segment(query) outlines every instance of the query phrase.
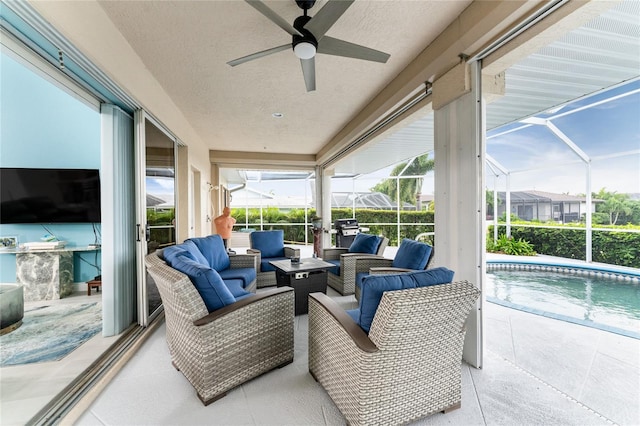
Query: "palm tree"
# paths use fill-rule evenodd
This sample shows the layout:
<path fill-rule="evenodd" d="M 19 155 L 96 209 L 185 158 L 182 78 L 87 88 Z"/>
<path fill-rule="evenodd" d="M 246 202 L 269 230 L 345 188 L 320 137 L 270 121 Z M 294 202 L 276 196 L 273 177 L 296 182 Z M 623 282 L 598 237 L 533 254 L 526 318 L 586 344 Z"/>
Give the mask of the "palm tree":
<path fill-rule="evenodd" d="M 401 203 L 405 202 L 414 204 L 421 191 L 423 180 L 423 176 L 428 172 L 434 170 L 434 160 L 429 158 L 427 153 L 413 159 L 409 163 L 405 162 L 398 164 L 392 171 L 390 176 L 399 176 L 400 172 L 404 176 L 421 176 L 415 178 L 399 179 L 400 194 L 399 201 Z M 371 190 L 375 192 L 380 192 L 386 194 L 393 200 L 397 200 L 397 188 L 396 179 L 387 178 L 375 185 Z"/>

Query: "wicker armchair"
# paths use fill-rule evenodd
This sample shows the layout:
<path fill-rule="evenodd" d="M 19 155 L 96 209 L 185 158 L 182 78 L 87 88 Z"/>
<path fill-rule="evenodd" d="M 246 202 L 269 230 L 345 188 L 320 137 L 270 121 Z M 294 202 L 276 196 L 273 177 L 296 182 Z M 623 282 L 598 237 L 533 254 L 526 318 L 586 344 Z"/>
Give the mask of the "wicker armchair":
<path fill-rule="evenodd" d="M 381 259 L 386 260 L 382 256 L 389 242 L 389 238 L 383 237 L 376 254 L 353 253 L 349 253 L 347 248 L 326 248 L 322 250 L 322 259 L 326 261 L 340 260 L 340 274 L 328 273 L 328 285 L 343 295 L 353 294 L 355 291 L 355 281 L 356 273 L 361 272 L 368 272 L 370 267 L 379 266 Z"/>
<path fill-rule="evenodd" d="M 282 230 L 277 230 L 273 231 L 254 231 L 249 235 L 250 241 L 250 247 L 247 251 L 247 254 L 257 255 L 258 272 L 257 275 L 257 287 L 260 288 L 272 286 L 276 286 L 277 282 L 276 279 L 275 268 L 268 261 L 289 259 L 292 257 L 300 257 L 300 250 L 289 247 L 284 245 L 284 234 Z M 269 250 L 273 255 L 276 250 L 275 255 L 266 257 L 263 254 L 263 250 Z"/>
<path fill-rule="evenodd" d="M 480 292 L 476 287 L 465 281 L 446 284 L 385 292 L 376 311 L 368 336 L 337 303 L 322 293 L 311 293 L 309 301 L 309 371 L 328 393 L 350 425 L 375 425 L 408 423 L 437 412 L 446 412 L 461 407 L 461 376 L 462 354 L 465 332 L 464 323 Z"/>
<path fill-rule="evenodd" d="M 366 262 L 357 262 L 354 266 L 354 277 L 355 297 L 358 302 L 360 299 L 361 290 L 358 283 L 362 278 L 363 274 L 379 275 L 386 274 L 395 274 L 414 271 L 414 269 L 398 267 L 394 267 L 393 264 L 397 260 L 377 257 L 379 258 L 370 259 Z M 428 252 L 424 269 L 427 269 L 433 258 L 434 252 L 432 248 Z M 418 243 L 427 246 L 429 245 L 425 243 Z M 396 253 L 396 259 L 398 256 Z"/>
<path fill-rule="evenodd" d="M 174 367 L 183 373 L 195 389 L 203 404 L 207 405 L 226 395 L 227 391 L 259 375 L 292 362 L 294 354 L 294 291 L 289 287 L 282 287 L 250 295 L 232 304 L 209 313 L 200 295 L 188 277 L 167 265 L 155 252 L 146 256 L 147 270 L 157 285 L 164 307 L 166 323 L 166 338 Z"/>

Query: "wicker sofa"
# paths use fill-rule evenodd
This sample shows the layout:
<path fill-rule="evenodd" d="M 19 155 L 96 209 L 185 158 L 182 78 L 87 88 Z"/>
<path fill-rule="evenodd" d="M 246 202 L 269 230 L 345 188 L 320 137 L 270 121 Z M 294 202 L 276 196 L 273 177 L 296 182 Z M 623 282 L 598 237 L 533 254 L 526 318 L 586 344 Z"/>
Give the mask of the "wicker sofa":
<path fill-rule="evenodd" d="M 226 395 L 227 391 L 257 376 L 292 362 L 294 354 L 294 293 L 291 287 L 283 287 L 263 291 L 258 294 L 250 294 L 222 308 L 209 312 L 202 298 L 188 276 L 171 267 L 163 260 L 161 250 L 145 256 L 147 271 L 157 285 L 164 307 L 166 323 L 166 337 L 173 365 L 190 381 L 203 404 L 207 405 Z"/>
<path fill-rule="evenodd" d="M 355 322 L 353 316 L 340 308 L 337 303 L 322 293 L 311 293 L 309 303 L 309 372 L 322 385 L 344 416 L 350 425 L 379 425 L 408 423 L 437 412 L 452 410 L 461 407 L 461 377 L 462 355 L 465 332 L 464 323 L 479 294 L 479 289 L 465 281 L 451 283 L 383 292 L 368 334 Z M 386 279 L 382 276 L 370 276 L 367 281 Z M 401 275 L 410 276 L 415 273 Z"/>

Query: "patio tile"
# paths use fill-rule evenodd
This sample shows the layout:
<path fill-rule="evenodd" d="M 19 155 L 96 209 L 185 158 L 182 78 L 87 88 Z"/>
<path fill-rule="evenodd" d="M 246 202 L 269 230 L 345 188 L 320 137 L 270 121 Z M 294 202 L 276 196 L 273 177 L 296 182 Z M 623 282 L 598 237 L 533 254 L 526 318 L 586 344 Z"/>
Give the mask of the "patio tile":
<path fill-rule="evenodd" d="M 600 425 L 606 422 L 601 417 L 585 408 L 580 404 L 562 394 L 496 355 L 490 352 L 485 357 L 485 365 L 483 369 L 471 371 L 483 417 L 486 425 L 538 425 L 542 424 L 567 425 Z"/>

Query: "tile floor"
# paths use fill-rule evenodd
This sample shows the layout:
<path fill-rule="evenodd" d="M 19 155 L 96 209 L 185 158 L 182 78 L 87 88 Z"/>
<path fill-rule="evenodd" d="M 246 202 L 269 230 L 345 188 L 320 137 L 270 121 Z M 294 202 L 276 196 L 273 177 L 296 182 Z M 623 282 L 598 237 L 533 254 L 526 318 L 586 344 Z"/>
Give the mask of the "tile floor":
<path fill-rule="evenodd" d="M 514 310 L 486 302 L 485 307 L 486 340 L 484 368 L 476 369 L 464 364 L 462 380 L 462 408 L 445 415 L 436 414 L 414 424 L 491 425 L 601 425 L 610 424 L 633 425 L 640 424 L 640 341 L 598 330 Z M 80 425 L 125 425 L 138 424 L 161 425 L 189 424 L 256 425 L 344 425 L 345 420 L 320 385 L 307 372 L 307 315 L 296 317 L 294 363 L 255 379 L 229 392 L 227 396 L 206 407 L 201 404 L 194 390 L 183 376 L 171 366 L 163 325 L 158 329 L 74 424 Z M 330 290 L 329 294 L 347 308 L 355 303 L 353 296 L 343 297 Z"/>

